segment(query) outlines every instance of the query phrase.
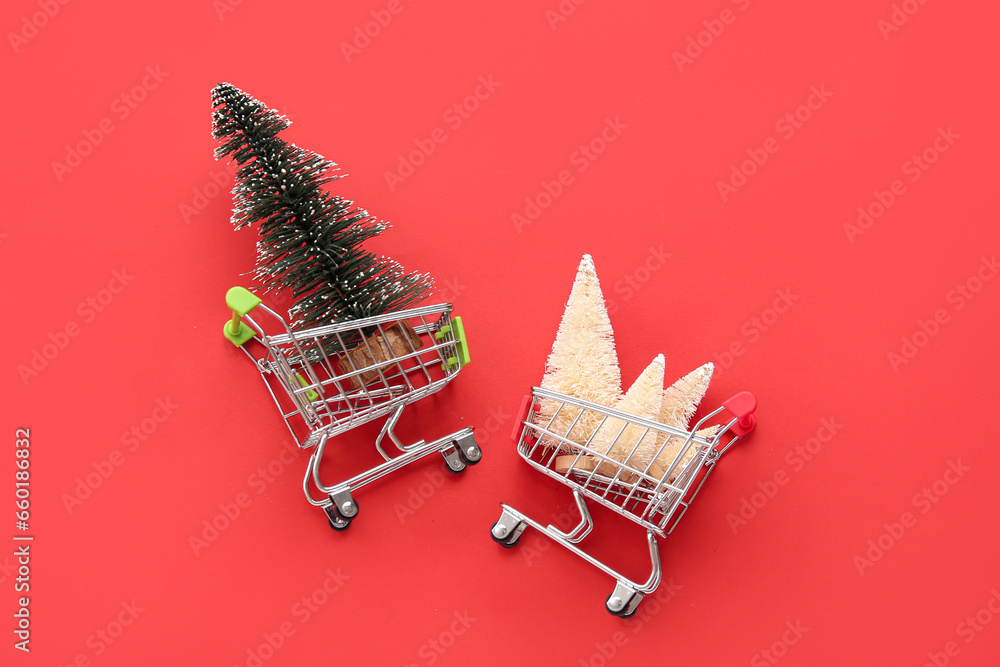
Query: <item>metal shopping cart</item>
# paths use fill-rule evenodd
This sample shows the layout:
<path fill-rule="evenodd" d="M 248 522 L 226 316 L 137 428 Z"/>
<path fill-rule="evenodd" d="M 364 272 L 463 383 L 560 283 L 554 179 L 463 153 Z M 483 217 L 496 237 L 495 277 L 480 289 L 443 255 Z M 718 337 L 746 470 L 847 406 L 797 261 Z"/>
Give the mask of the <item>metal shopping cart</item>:
<path fill-rule="evenodd" d="M 332 528 L 344 531 L 359 512 L 353 491 L 433 452 L 440 452 L 451 472 L 459 473 L 482 458 L 470 426 L 430 442 L 420 441 L 406 446 L 392 432 L 405 406 L 435 393 L 454 379 L 469 359 L 462 319 L 451 315 L 451 304 L 426 306 L 353 321 L 293 331 L 283 317 L 263 304 L 261 299 L 243 287 L 233 287 L 225 297 L 233 318 L 225 324 L 225 336 L 254 362 L 297 445 L 303 449 L 314 448 L 303 479 L 303 490 L 308 501 L 324 511 Z M 374 443 L 385 462 L 347 480 L 329 486 L 320 481 L 319 466 L 330 438 L 384 416 L 388 417 Z M 259 308 L 276 332 L 270 334 L 249 314 Z M 400 452 L 392 456 L 381 446 L 386 435 Z"/>
<path fill-rule="evenodd" d="M 552 525 L 544 526 L 503 502 L 501 518 L 492 526 L 491 537 L 504 547 L 514 547 L 529 525 L 617 580 L 616 586 L 605 602 L 608 612 L 625 618 L 634 614 L 642 598 L 657 589 L 662 575 L 656 536 L 664 537 L 673 530 L 721 457 L 735 442 L 755 428 L 756 398 L 748 392 L 737 393 L 686 431 L 537 387 L 524 399 L 512 434 L 519 455 L 537 470 L 571 487 L 581 518 L 579 524 L 566 533 Z M 585 500 L 592 500 L 645 527 L 653 571 L 645 583 L 634 582 L 577 546 L 592 530 L 594 523 Z M 638 445 L 649 437 L 661 444 L 644 464 L 636 463 Z M 550 402 L 552 417 L 544 424 L 535 416 L 544 400 Z M 703 426 L 725 410 L 733 418 L 709 428 Z M 569 424 L 555 430 L 554 423 Z M 556 419 L 564 411 L 568 418 Z M 622 442 L 635 443 L 616 448 Z"/>

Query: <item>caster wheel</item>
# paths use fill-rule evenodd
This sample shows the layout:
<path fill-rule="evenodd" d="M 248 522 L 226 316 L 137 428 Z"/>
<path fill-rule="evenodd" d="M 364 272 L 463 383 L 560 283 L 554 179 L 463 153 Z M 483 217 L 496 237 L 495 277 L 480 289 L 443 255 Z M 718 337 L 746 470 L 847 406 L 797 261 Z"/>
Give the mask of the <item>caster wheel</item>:
<path fill-rule="evenodd" d="M 637 601 L 634 594 L 626 599 L 622 600 L 614 592 L 606 599 L 606 608 L 609 613 L 624 619 L 631 618 L 636 612 L 641 599 Z"/>
<path fill-rule="evenodd" d="M 337 510 L 336 506 L 331 504 L 322 508 L 328 519 L 329 524 L 332 529 L 338 531 L 345 531 L 350 525 L 352 519 L 343 517 Z"/>
<path fill-rule="evenodd" d="M 339 532 L 345 531 L 350 526 L 351 522 L 343 519 L 339 519 L 336 523 L 333 519 L 329 519 L 329 524 L 332 529 Z"/>
<path fill-rule="evenodd" d="M 456 442 L 456 448 L 463 462 L 468 465 L 476 465 L 482 460 L 482 451 L 475 442 L 474 438 L 470 436 Z"/>
<path fill-rule="evenodd" d="M 447 449 L 440 452 L 444 460 L 447 468 L 451 473 L 456 474 L 463 472 L 467 466 L 460 454 L 460 450 L 456 447 L 450 447 Z"/>
<path fill-rule="evenodd" d="M 613 593 L 606 599 L 606 608 L 609 613 L 615 616 L 621 617 L 625 617 L 627 607 L 629 600 L 622 600 Z"/>
<path fill-rule="evenodd" d="M 521 536 L 521 531 L 516 529 L 511 533 L 507 533 L 499 520 L 491 528 L 490 534 L 493 541 L 505 548 L 512 548 L 516 546 Z M 499 538 L 497 534 L 498 528 L 504 530 L 504 535 Z"/>
<path fill-rule="evenodd" d="M 351 506 L 345 508 L 348 512 L 343 511 L 338 506 L 337 510 L 341 517 L 348 523 L 356 517 L 359 511 L 359 504 L 352 498 L 349 502 Z"/>

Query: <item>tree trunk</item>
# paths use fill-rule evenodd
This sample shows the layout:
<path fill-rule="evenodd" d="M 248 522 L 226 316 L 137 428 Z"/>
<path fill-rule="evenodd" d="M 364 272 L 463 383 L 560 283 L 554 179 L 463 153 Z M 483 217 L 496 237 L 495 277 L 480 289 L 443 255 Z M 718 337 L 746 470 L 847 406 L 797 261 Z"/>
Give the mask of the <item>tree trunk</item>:
<path fill-rule="evenodd" d="M 400 369 L 394 368 L 395 360 L 404 355 L 412 353 L 423 347 L 423 341 L 409 322 L 404 320 L 383 328 L 383 333 L 366 338 L 363 342 L 351 349 L 338 363 L 341 370 L 345 374 L 359 371 L 363 372 L 350 378 L 353 387 L 358 390 L 378 379 L 380 370 L 384 373 L 398 373 Z"/>

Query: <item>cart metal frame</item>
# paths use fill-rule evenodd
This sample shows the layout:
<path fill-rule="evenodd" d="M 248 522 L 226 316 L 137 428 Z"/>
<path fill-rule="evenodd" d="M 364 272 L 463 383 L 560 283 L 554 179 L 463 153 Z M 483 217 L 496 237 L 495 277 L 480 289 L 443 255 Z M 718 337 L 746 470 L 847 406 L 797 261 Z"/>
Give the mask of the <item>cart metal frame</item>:
<path fill-rule="evenodd" d="M 296 444 L 302 449 L 314 448 L 303 477 L 303 491 L 309 503 L 323 510 L 334 530 L 345 530 L 359 512 L 352 492 L 434 452 L 440 452 L 449 470 L 458 473 L 482 460 L 471 426 L 428 442 L 422 440 L 406 446 L 393 431 L 405 407 L 445 388 L 469 361 L 462 319 L 452 316 L 452 305 L 447 303 L 404 310 L 356 320 L 294 331 L 283 317 L 262 303 L 260 298 L 240 286 L 228 291 L 226 301 L 233 314 L 224 331 L 226 338 L 242 349 L 255 365 Z M 347 480 L 328 485 L 320 480 L 320 465 L 330 439 L 381 417 L 387 417 L 374 445 L 384 462 Z M 420 346 L 405 335 L 396 338 L 408 344 L 402 351 L 373 342 L 407 323 L 420 341 Z M 392 455 L 382 445 L 387 435 L 399 453 Z M 268 334 L 263 324 L 277 325 L 276 333 Z M 267 315 L 259 321 L 249 314 L 254 310 Z M 356 349 L 362 348 L 360 356 L 368 360 L 361 364 Z"/>
<path fill-rule="evenodd" d="M 606 608 L 612 614 L 626 618 L 634 614 L 643 597 L 656 589 L 662 577 L 657 538 L 670 534 L 699 492 L 720 458 L 735 442 L 755 429 L 756 398 L 747 391 L 737 394 L 703 417 L 688 431 L 534 386 L 531 395 L 525 396 L 511 438 L 516 443 L 519 455 L 535 469 L 571 488 L 581 519 L 575 527 L 565 533 L 551 524 L 544 526 L 506 503 L 501 503 L 501 517 L 491 528 L 491 539 L 508 548 L 515 546 L 526 528 L 532 527 L 616 580 L 615 588 L 606 600 Z M 633 581 L 577 545 L 593 530 L 594 522 L 587 504 L 588 500 L 599 504 L 645 528 L 652 570 L 645 582 Z M 642 469 L 630 464 L 640 442 L 650 434 L 657 434 L 664 441 L 651 461 Z M 642 430 L 630 451 L 619 460 L 607 454 L 627 430 Z M 663 454 L 668 443 L 675 443 L 682 438 L 683 443 L 667 465 L 657 468 L 654 464 Z M 600 420 L 590 433 L 582 434 L 573 432 L 587 411 Z M 536 416 L 544 400 L 558 404 L 547 423 L 540 423 Z M 609 447 L 597 446 L 594 435 L 607 428 L 617 429 Z M 573 419 L 563 433 L 552 430 L 558 414 L 568 410 Z M 699 432 L 725 410 L 733 418 L 717 425 L 714 433 Z M 556 470 L 556 457 L 575 454 L 572 465 L 563 472 Z M 586 459 L 592 459 L 592 465 L 579 465 Z"/>

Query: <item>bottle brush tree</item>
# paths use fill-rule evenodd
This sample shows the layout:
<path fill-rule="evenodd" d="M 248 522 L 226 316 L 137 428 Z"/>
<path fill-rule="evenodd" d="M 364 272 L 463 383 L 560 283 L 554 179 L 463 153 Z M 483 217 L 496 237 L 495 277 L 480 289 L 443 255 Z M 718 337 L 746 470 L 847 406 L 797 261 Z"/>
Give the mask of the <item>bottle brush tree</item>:
<path fill-rule="evenodd" d="M 434 282 L 427 274 L 409 273 L 389 257 L 377 256 L 363 248 L 364 242 L 382 233 L 389 225 L 348 201 L 327 191 L 323 186 L 339 178 L 335 164 L 319 155 L 282 140 L 277 135 L 291 124 L 289 120 L 229 83 L 221 83 L 212 90 L 213 116 L 213 136 L 220 142 L 215 151 L 216 159 L 232 158 L 238 165 L 233 191 L 234 207 L 232 221 L 237 229 L 258 223 L 259 227 L 258 255 L 255 276 L 266 290 L 289 290 L 294 303 L 289 312 L 294 328 L 299 329 L 379 315 L 406 308 L 427 296 Z"/>
<path fill-rule="evenodd" d="M 590 255 L 583 255 L 551 351 L 547 359 L 541 387 L 610 407 L 621 395 L 621 379 L 613 332 L 593 260 Z M 551 399 L 542 399 L 539 410 L 534 417 L 534 423 L 577 444 L 583 444 L 591 435 L 601 419 L 601 415 L 590 410 L 583 411 Z M 543 436 L 542 444 L 547 447 L 558 445 L 550 436 Z"/>

